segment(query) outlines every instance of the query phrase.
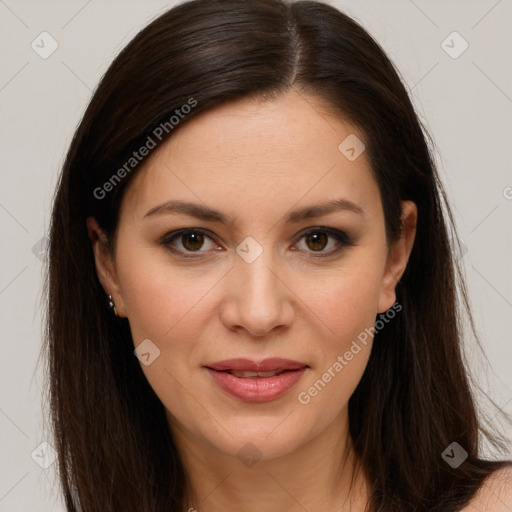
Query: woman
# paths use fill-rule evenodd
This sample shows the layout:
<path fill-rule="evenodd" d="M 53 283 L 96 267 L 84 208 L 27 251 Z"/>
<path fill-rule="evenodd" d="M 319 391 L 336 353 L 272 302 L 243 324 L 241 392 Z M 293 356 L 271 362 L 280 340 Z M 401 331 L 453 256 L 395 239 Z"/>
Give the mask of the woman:
<path fill-rule="evenodd" d="M 462 329 L 457 307 L 457 283 L 466 308 L 465 286 L 459 274 L 450 230 L 454 224 L 422 129 L 400 77 L 380 47 L 358 24 L 332 7 L 318 2 L 196 0 L 178 5 L 147 25 L 115 59 L 97 88 L 69 149 L 54 203 L 50 244 L 48 336 L 52 417 L 66 507 L 70 511 L 224 511 L 235 510 L 440 511 L 499 510 L 512 499 L 510 461 L 483 461 L 478 442 L 480 426 L 461 352 Z M 501 439 L 486 433 L 498 447 Z"/>

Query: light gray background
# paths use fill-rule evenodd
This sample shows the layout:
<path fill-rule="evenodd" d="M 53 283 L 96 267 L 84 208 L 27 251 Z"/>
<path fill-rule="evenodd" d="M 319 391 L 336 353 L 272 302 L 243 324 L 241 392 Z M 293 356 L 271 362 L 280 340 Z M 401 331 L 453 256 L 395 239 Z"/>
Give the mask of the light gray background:
<path fill-rule="evenodd" d="M 0 307 L 2 329 L 0 403 L 0 511 L 64 511 L 57 491 L 51 492 L 56 463 L 43 470 L 33 459 L 51 463 L 51 449 L 36 448 L 46 440 L 41 402 L 42 372 L 35 369 L 41 343 L 43 257 L 37 246 L 46 235 L 56 179 L 75 128 L 97 83 L 114 57 L 142 26 L 176 2 L 154 1 L 56 1 L 0 0 L 2 64 L 0 70 L 1 152 L 0 224 L 1 228 Z M 361 22 L 381 44 L 395 62 L 411 92 L 418 112 L 437 143 L 436 156 L 456 217 L 476 323 L 490 366 L 484 363 L 472 343 L 468 342 L 476 379 L 501 407 L 512 414 L 511 277 L 511 220 L 512 196 L 511 157 L 512 63 L 511 0 L 453 1 L 398 0 L 386 1 L 330 1 Z M 45 30 L 58 42 L 58 49 L 45 60 L 30 45 Z M 450 57 L 441 44 L 455 30 L 469 43 L 468 49 L 457 58 Z M 452 37 L 445 42 L 453 52 L 460 52 L 462 41 Z"/>

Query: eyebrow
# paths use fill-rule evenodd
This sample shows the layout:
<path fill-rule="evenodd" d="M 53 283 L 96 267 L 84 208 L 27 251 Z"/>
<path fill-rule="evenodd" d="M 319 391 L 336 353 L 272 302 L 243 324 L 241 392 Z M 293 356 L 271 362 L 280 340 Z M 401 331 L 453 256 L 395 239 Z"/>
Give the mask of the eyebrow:
<path fill-rule="evenodd" d="M 229 226 L 233 226 L 235 222 L 219 211 L 204 205 L 180 200 L 171 200 L 163 203 L 152 208 L 144 215 L 143 219 L 156 215 L 169 214 L 182 214 L 190 216 L 206 221 L 211 221 L 220 223 Z M 336 199 L 323 203 L 309 206 L 294 211 L 287 214 L 284 219 L 284 223 L 298 223 L 304 220 L 320 217 L 338 211 L 345 211 L 364 216 L 364 210 L 358 205 L 350 200 L 342 199 Z"/>

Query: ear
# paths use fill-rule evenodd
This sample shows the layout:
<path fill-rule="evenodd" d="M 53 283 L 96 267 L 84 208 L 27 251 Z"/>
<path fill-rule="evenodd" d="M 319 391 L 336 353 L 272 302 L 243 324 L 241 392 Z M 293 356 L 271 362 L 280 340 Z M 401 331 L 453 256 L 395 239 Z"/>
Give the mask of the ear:
<path fill-rule="evenodd" d="M 106 294 L 111 295 L 118 315 L 122 317 L 126 317 L 124 313 L 125 308 L 116 272 L 114 258 L 108 246 L 106 235 L 99 225 L 94 217 L 88 217 L 86 221 L 89 239 L 90 239 L 94 255 L 96 270 L 99 280 Z"/>
<path fill-rule="evenodd" d="M 378 312 L 383 313 L 395 303 L 396 299 L 396 285 L 405 271 L 406 267 L 413 245 L 416 233 L 417 219 L 417 207 L 415 203 L 411 201 L 402 201 L 402 230 L 399 238 L 389 249 L 385 272 L 383 277 L 379 302 Z"/>

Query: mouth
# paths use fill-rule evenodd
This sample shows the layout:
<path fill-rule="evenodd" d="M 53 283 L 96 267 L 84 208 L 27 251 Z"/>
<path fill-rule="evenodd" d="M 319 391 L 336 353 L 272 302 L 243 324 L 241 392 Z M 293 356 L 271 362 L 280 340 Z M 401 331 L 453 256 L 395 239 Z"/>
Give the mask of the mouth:
<path fill-rule="evenodd" d="M 258 362 L 239 358 L 212 363 L 204 366 L 214 381 L 222 390 L 235 397 L 244 401 L 255 402 L 263 402 L 275 399 L 283 395 L 295 385 L 310 366 L 304 363 L 281 358 L 273 358 Z"/>

